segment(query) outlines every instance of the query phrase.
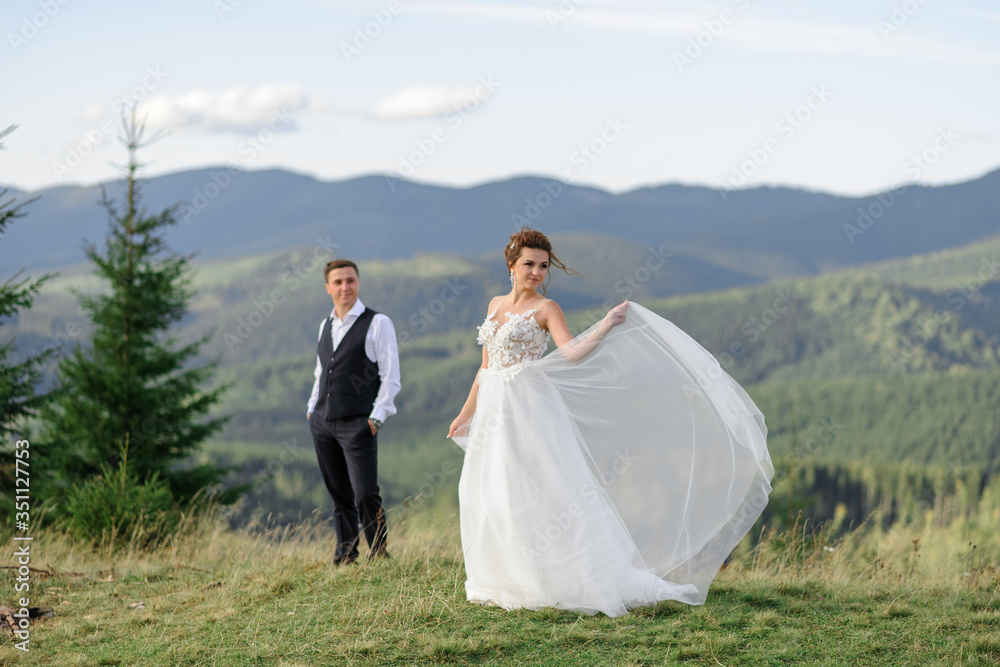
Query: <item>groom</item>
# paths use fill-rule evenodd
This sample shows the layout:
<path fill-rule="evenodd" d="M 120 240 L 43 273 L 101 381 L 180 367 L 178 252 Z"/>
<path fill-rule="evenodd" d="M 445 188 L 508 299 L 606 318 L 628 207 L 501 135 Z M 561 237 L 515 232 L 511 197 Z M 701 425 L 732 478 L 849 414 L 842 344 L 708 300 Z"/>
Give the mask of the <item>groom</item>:
<path fill-rule="evenodd" d="M 333 302 L 333 310 L 320 324 L 315 380 L 307 408 L 307 415 L 323 480 L 332 498 L 337 539 L 334 561 L 337 565 L 352 563 L 358 558 L 359 520 L 370 548 L 369 559 L 388 556 L 385 545 L 386 523 L 377 481 L 377 434 L 385 419 L 396 412 L 393 401 L 400 388 L 398 353 L 394 328 L 390 318 L 366 307 L 358 298 L 359 274 L 356 264 L 345 258 L 328 262 L 324 270 L 325 287 Z"/>

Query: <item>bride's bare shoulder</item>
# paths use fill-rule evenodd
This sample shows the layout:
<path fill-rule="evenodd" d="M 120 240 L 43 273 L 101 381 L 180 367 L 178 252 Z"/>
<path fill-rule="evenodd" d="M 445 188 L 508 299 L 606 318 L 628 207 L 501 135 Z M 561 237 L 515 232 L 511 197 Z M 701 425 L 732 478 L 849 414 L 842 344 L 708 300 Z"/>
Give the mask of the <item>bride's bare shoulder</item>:
<path fill-rule="evenodd" d="M 559 316 L 563 316 L 563 311 L 556 301 L 544 297 L 540 304 L 535 308 L 538 315 L 537 319 L 546 321 L 551 317 L 555 315 Z"/>
<path fill-rule="evenodd" d="M 543 298 L 539 307 L 540 309 L 543 308 L 553 310 L 562 310 L 558 304 L 555 300 L 547 298 Z"/>

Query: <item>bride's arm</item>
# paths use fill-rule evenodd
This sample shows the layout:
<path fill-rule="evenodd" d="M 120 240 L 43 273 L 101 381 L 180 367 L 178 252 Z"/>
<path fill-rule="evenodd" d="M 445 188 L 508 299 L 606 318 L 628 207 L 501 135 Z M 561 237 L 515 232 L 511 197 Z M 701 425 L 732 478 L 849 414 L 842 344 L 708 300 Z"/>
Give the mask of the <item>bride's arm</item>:
<path fill-rule="evenodd" d="M 468 397 L 460 413 L 451 424 L 448 433 L 448 437 L 452 437 L 458 429 L 469 421 L 475 413 L 479 388 L 478 378 L 480 372 L 488 366 L 488 354 L 486 346 L 484 344 L 482 354 L 482 363 L 480 368 L 473 383 Z"/>
<path fill-rule="evenodd" d="M 475 413 L 479 388 L 478 378 L 480 372 L 488 367 L 489 359 L 487 348 L 484 344 L 482 352 L 482 362 L 479 370 L 477 373 L 466 401 L 458 417 L 451 423 L 447 437 L 452 437 L 458 429 L 469 421 Z M 497 297 L 490 301 L 487 312 L 487 319 L 493 310 Z"/>
<path fill-rule="evenodd" d="M 579 361 L 591 353 L 612 328 L 624 322 L 628 305 L 627 301 L 610 310 L 598 325 L 596 329 L 584 339 L 575 341 L 568 327 L 564 314 L 556 302 L 548 301 L 545 307 L 545 321 L 539 324 L 548 329 L 553 340 L 567 359 L 573 362 Z"/>

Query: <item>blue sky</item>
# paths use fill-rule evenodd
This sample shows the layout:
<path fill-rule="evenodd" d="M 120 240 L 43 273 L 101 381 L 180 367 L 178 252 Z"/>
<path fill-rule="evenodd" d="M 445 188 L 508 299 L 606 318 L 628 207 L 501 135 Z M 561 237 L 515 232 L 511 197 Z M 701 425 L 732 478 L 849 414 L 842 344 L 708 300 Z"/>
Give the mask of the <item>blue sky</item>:
<path fill-rule="evenodd" d="M 137 100 L 150 126 L 170 133 L 145 152 L 149 175 L 223 164 L 252 170 L 279 167 L 329 180 L 382 172 L 423 182 L 465 186 L 524 174 L 549 175 L 614 191 L 670 182 L 728 187 L 779 184 L 845 194 L 869 194 L 903 182 L 948 183 L 974 178 L 1000 165 L 1000 5 L 984 1 L 880 0 L 809 3 L 774 0 L 675 2 L 587 0 L 449 1 L 191 0 L 158 1 L 6 0 L 0 9 L 0 65 L 5 75 L 0 129 L 16 122 L 0 160 L 0 183 L 26 189 L 110 179 L 123 155 L 112 130 L 122 103 Z"/>

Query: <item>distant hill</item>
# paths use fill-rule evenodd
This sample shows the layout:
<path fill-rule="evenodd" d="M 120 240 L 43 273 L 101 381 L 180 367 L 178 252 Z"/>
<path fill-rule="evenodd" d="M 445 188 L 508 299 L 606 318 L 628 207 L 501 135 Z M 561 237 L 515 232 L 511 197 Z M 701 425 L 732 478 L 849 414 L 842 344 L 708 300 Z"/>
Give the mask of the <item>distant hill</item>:
<path fill-rule="evenodd" d="M 880 261 L 864 268 L 891 282 L 941 291 L 962 290 L 976 290 L 984 283 L 996 280 L 1000 272 L 1000 235 L 969 245 L 906 258 Z"/>
<path fill-rule="evenodd" d="M 769 446 L 777 461 L 795 452 L 809 461 L 809 475 L 839 480 L 826 490 L 830 508 L 872 476 L 869 471 L 841 475 L 839 466 L 865 463 L 980 467 L 993 475 L 1000 467 L 1000 270 L 993 270 L 1000 245 L 997 237 L 958 248 L 759 284 L 759 279 L 677 252 L 661 262 L 660 247 L 596 233 L 553 234 L 553 241 L 562 259 L 589 277 L 580 279 L 555 272 L 548 292 L 566 308 L 572 330 L 578 333 L 602 316 L 610 304 L 630 297 L 670 319 L 712 352 L 758 403 L 768 419 Z M 278 469 L 274 482 L 251 501 L 292 516 L 328 502 L 317 471 L 303 411 L 312 379 L 318 322 L 331 308 L 320 277 L 324 249 L 312 247 L 267 252 L 235 259 L 196 259 L 195 300 L 176 334 L 181 343 L 214 331 L 204 356 L 221 361 L 216 381 L 231 383 L 220 410 L 234 417 L 204 455 L 241 466 L 237 481 Z M 404 500 L 449 459 L 458 470 L 458 449 L 443 436 L 466 395 L 481 357 L 474 335 L 489 297 L 509 289 L 499 247 L 478 255 L 419 253 L 406 259 L 361 261 L 361 298 L 394 318 L 400 343 L 404 388 L 385 434 L 387 457 L 380 465 L 389 504 Z M 66 352 L 84 339 L 89 326 L 68 289 L 94 290 L 99 286 L 87 265 L 76 265 L 50 282 L 32 308 L 0 328 L 3 339 L 16 336 L 20 355 L 55 346 Z M 873 492 L 869 489 L 850 516 L 864 518 Z M 879 476 L 891 487 L 895 469 L 879 468 Z"/>
<path fill-rule="evenodd" d="M 700 263 L 704 276 L 718 270 L 746 284 L 955 247 L 993 236 L 1000 230 L 1000 170 L 963 184 L 935 187 L 910 186 L 903 191 L 862 198 L 843 197 L 788 188 L 762 188 L 725 192 L 703 187 L 664 185 L 617 194 L 536 177 L 523 177 L 466 188 L 435 187 L 375 175 L 331 183 L 281 170 L 229 173 L 221 168 L 189 171 L 153 178 L 143 184 L 147 207 L 154 211 L 181 201 L 180 224 L 169 232 L 169 241 L 176 250 L 209 259 L 233 258 L 314 244 L 335 248 L 338 254 L 363 259 L 404 259 L 421 252 L 472 255 L 493 251 L 523 222 L 551 233 L 592 232 L 675 252 L 678 262 Z M 0 244 L 0 264 L 32 271 L 66 266 L 82 261 L 81 240 L 101 240 L 107 228 L 98 187 L 61 186 L 32 193 L 10 192 L 21 200 L 40 195 Z M 107 185 L 111 198 L 120 193 L 120 182 Z M 697 291 L 718 288 L 710 282 L 694 285 Z"/>
<path fill-rule="evenodd" d="M 578 333 L 601 317 L 610 305 L 627 298 L 641 302 L 672 320 L 707 348 L 739 382 L 750 385 L 766 381 L 807 381 L 866 376 L 898 377 L 927 372 L 963 372 L 1000 369 L 1000 268 L 988 275 L 980 270 L 985 257 L 992 261 L 999 239 L 954 250 L 754 286 L 739 285 L 745 276 L 725 273 L 692 259 L 667 258 L 660 266 L 646 260 L 657 256 L 649 247 L 599 234 L 578 233 L 552 236 L 565 261 L 589 277 L 579 278 L 555 272 L 548 292 L 568 311 L 571 328 Z M 197 260 L 194 288 L 198 291 L 178 336 L 182 342 L 215 332 L 204 354 L 221 360 L 223 371 L 241 382 L 227 397 L 228 409 L 242 414 L 244 425 L 256 410 L 273 412 L 272 434 L 296 414 L 311 381 L 311 361 L 319 321 L 331 308 L 319 273 L 323 261 L 312 248 L 274 252 L 231 260 Z M 469 351 L 489 298 L 510 289 L 499 250 L 477 257 L 424 253 L 409 259 L 361 262 L 361 299 L 393 317 L 404 358 L 432 360 L 424 388 L 443 402 L 422 409 L 434 411 L 463 397 L 463 389 L 449 395 L 452 380 L 440 373 Z M 68 288 L 75 286 L 87 292 L 98 287 L 87 266 L 79 266 L 51 281 L 33 307 L 3 329 L 5 337 L 16 335 L 21 355 L 62 343 L 66 349 L 83 339 L 88 326 Z M 269 436 L 258 425 L 247 431 L 233 424 L 231 437 Z M 933 286 L 916 267 L 937 267 Z M 694 285 L 712 285 L 711 293 L 694 293 Z"/>

